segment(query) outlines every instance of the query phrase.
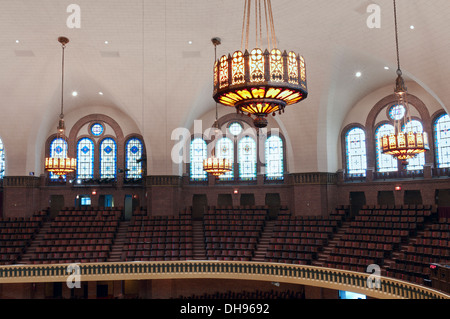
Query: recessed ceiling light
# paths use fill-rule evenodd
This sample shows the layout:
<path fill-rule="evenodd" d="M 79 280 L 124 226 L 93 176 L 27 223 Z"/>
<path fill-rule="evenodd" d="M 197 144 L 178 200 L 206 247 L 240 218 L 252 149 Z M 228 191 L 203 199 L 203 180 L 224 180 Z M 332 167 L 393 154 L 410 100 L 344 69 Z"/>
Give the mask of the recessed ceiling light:
<path fill-rule="evenodd" d="M 18 43 L 21 41 L 17 40 L 14 42 Z"/>
<path fill-rule="evenodd" d="M 188 45 L 189 43 L 190 45 L 194 42 L 192 41 L 188 41 Z"/>
<path fill-rule="evenodd" d="M 384 67 L 385 70 L 389 70 L 389 67 L 387 66 Z"/>
<path fill-rule="evenodd" d="M 109 44 L 109 41 L 106 41 L 103 43 L 108 44 Z"/>
<path fill-rule="evenodd" d="M 102 93 L 101 91 L 97 94 L 102 95 L 103 95 L 103 91 Z"/>
<path fill-rule="evenodd" d="M 362 73 L 360 72 L 356 72 L 355 76 L 359 78 L 360 77 L 362 76 Z"/>
<path fill-rule="evenodd" d="M 72 97 L 73 95 L 74 97 L 78 95 L 78 92 L 77 91 L 73 91 L 72 93 Z"/>
<path fill-rule="evenodd" d="M 415 28 L 414 25 L 411 25 L 410 28 L 412 30 L 416 29 Z"/>

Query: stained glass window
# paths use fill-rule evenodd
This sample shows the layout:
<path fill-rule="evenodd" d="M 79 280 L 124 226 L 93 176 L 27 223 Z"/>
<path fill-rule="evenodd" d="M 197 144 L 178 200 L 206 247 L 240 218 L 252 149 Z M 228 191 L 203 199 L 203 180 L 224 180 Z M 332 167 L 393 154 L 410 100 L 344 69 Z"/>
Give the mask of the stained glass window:
<path fill-rule="evenodd" d="M 0 140 L 0 179 L 2 179 L 4 177 L 5 173 L 5 169 L 6 167 L 5 162 L 5 158 L 4 145 L 1 139 Z"/>
<path fill-rule="evenodd" d="M 139 160 L 142 158 L 143 152 L 143 146 L 141 141 L 137 138 L 130 138 L 126 144 L 125 151 L 126 151 L 125 164 L 126 169 L 125 174 L 126 178 L 138 179 L 142 178 L 142 162 L 137 160 Z"/>
<path fill-rule="evenodd" d="M 366 175 L 367 161 L 366 154 L 366 150 L 365 133 L 363 129 L 356 127 L 351 129 L 347 132 L 345 142 L 346 142 L 347 170 L 347 174 L 360 174 L 364 177 Z"/>
<path fill-rule="evenodd" d="M 233 166 L 232 164 L 233 169 L 220 177 L 221 180 L 232 180 L 234 179 L 234 175 L 233 171 L 234 167 L 234 144 L 231 139 L 224 137 L 218 140 L 215 146 L 215 154 L 217 158 L 223 158 L 228 159 L 233 162 Z"/>
<path fill-rule="evenodd" d="M 207 157 L 207 145 L 205 141 L 201 138 L 196 138 L 191 141 L 190 150 L 190 179 L 198 181 L 207 180 L 207 173 L 203 169 L 203 162 Z"/>
<path fill-rule="evenodd" d="M 407 170 L 422 170 L 425 163 L 425 154 L 423 153 L 419 153 L 421 154 L 417 154 L 414 158 L 408 160 Z M 423 127 L 421 122 L 417 120 L 412 120 L 406 124 L 406 128 L 404 125 L 403 130 L 404 132 L 408 132 L 411 131 L 415 133 L 419 132 L 423 132 Z"/>
<path fill-rule="evenodd" d="M 394 126 L 390 124 L 383 124 L 376 129 L 375 136 L 376 159 L 377 169 L 378 172 L 390 172 L 398 170 L 397 159 L 390 155 L 383 154 L 381 146 L 380 138 L 385 135 L 388 135 L 395 132 Z"/>
<path fill-rule="evenodd" d="M 89 179 L 93 178 L 94 174 L 94 144 L 92 140 L 88 138 L 83 138 L 78 141 L 77 148 L 77 178 L 82 179 Z"/>
<path fill-rule="evenodd" d="M 257 161 L 257 154 L 256 143 L 254 139 L 248 136 L 243 138 L 239 141 L 238 147 L 239 169 L 239 176 L 241 180 L 252 180 L 256 179 Z"/>
<path fill-rule="evenodd" d="M 434 126 L 435 144 L 437 168 L 443 168 L 450 167 L 450 116 L 447 114 L 441 116 L 435 121 Z"/>
<path fill-rule="evenodd" d="M 274 135 L 266 139 L 265 146 L 265 150 L 266 172 L 266 179 L 272 180 L 283 179 L 284 172 L 283 163 L 283 143 L 282 139 L 278 136 Z"/>
<path fill-rule="evenodd" d="M 117 150 L 115 141 L 111 138 L 105 138 L 100 145 L 100 178 L 108 178 L 106 179 L 116 178 L 117 154 Z"/>
<path fill-rule="evenodd" d="M 104 129 L 103 125 L 99 124 L 100 123 L 95 123 L 95 124 L 91 126 L 91 133 L 95 136 L 100 136 L 102 133 L 103 135 Z"/>
<path fill-rule="evenodd" d="M 50 147 L 50 157 L 57 158 L 66 158 L 67 156 L 68 149 L 68 145 L 64 138 L 56 138 L 51 142 Z M 49 176 L 51 180 L 59 180 L 60 178 L 59 176 L 51 172 L 50 172 Z M 66 177 L 65 175 L 61 175 L 62 179 L 65 181 Z"/>
<path fill-rule="evenodd" d="M 397 105 L 393 105 L 389 110 L 389 117 L 393 120 L 397 120 L 397 121 L 403 118 L 405 114 L 406 111 L 404 106 L 399 104 L 395 104 Z"/>
<path fill-rule="evenodd" d="M 241 125 L 237 122 L 233 122 L 229 127 L 229 132 L 235 136 L 237 136 L 241 133 L 243 129 Z"/>

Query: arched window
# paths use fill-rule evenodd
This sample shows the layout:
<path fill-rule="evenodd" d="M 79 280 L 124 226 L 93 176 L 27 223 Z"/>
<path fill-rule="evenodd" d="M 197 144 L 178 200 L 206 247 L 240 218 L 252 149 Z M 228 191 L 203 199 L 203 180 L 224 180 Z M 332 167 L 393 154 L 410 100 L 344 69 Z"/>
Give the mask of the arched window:
<path fill-rule="evenodd" d="M 62 138 L 54 138 L 50 144 L 50 148 L 49 153 L 50 157 L 55 158 L 66 158 L 67 156 L 68 149 L 68 145 L 66 140 Z M 60 176 L 57 175 L 51 172 L 50 172 L 49 176 L 51 180 L 59 180 Z M 65 180 L 66 176 L 65 175 L 61 175 L 61 177 Z"/>
<path fill-rule="evenodd" d="M 436 148 L 436 163 L 438 168 L 443 168 L 450 167 L 450 117 L 447 113 L 437 118 L 434 124 L 435 150 Z"/>
<path fill-rule="evenodd" d="M 111 138 L 105 138 L 100 144 L 100 179 L 116 179 L 117 153 L 116 142 Z"/>
<path fill-rule="evenodd" d="M 256 143 L 254 139 L 248 136 L 241 138 L 238 145 L 239 174 L 239 178 L 242 180 L 252 180 L 256 179 L 257 167 L 257 152 Z"/>
<path fill-rule="evenodd" d="M 365 134 L 364 130 L 358 127 L 354 127 L 348 131 L 345 137 L 346 156 L 347 168 L 347 173 L 351 175 L 351 174 L 355 174 L 365 176 L 366 174 L 367 164 L 366 149 Z"/>
<path fill-rule="evenodd" d="M 89 138 L 81 138 L 77 144 L 77 179 L 92 179 L 94 176 L 94 145 L 93 141 Z"/>
<path fill-rule="evenodd" d="M 278 136 L 274 135 L 269 137 L 268 137 L 265 143 L 265 151 L 266 173 L 266 179 L 271 180 L 278 180 L 283 179 L 284 172 L 283 161 L 284 156 L 283 151 L 283 140 Z"/>
<path fill-rule="evenodd" d="M 233 180 L 234 178 L 234 144 L 232 140 L 226 137 L 223 137 L 218 140 L 215 146 L 215 154 L 217 158 L 222 158 L 227 159 L 233 162 L 233 166 L 232 164 L 233 169 L 225 174 L 220 176 L 220 180 Z"/>
<path fill-rule="evenodd" d="M 4 178 L 6 166 L 5 160 L 5 156 L 4 145 L 1 139 L 0 140 L 0 179 Z"/>
<path fill-rule="evenodd" d="M 414 158 L 408 160 L 407 170 L 422 170 L 425 163 L 425 154 L 423 153 L 419 153 L 421 154 L 417 154 Z M 407 125 L 403 127 L 403 132 L 407 132 L 411 131 L 415 133 L 419 132 L 422 133 L 423 131 L 423 126 L 421 122 L 417 120 L 412 120 L 406 124 Z"/>
<path fill-rule="evenodd" d="M 386 172 L 397 171 L 398 165 L 396 158 L 390 155 L 386 155 L 382 153 L 380 138 L 385 135 L 388 135 L 395 132 L 394 126 L 390 124 L 383 124 L 376 129 L 375 136 L 375 144 L 376 158 L 377 172 Z"/>
<path fill-rule="evenodd" d="M 194 181 L 202 181 L 207 180 L 207 173 L 203 169 L 203 162 L 207 157 L 207 145 L 205 141 L 201 138 L 195 138 L 191 141 L 190 148 L 190 179 Z"/>
<path fill-rule="evenodd" d="M 125 167 L 126 169 L 125 174 L 125 178 L 132 179 L 138 179 L 142 178 L 142 160 L 141 162 L 143 151 L 143 145 L 140 139 L 136 138 L 132 138 L 127 141 L 125 149 L 126 154 L 125 159 Z"/>

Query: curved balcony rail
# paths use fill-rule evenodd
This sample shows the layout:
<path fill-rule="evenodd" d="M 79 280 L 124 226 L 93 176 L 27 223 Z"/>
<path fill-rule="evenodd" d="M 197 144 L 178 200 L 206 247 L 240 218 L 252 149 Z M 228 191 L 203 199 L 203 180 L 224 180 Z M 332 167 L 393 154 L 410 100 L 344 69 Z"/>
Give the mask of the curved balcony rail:
<path fill-rule="evenodd" d="M 364 273 L 312 266 L 272 263 L 229 261 L 156 261 L 154 262 L 139 262 L 68 264 L 25 265 L 9 265 L 0 267 L 0 283 L 70 282 L 79 281 L 123 280 L 182 279 L 226 279 L 253 280 L 290 283 L 307 285 L 338 290 L 345 290 L 363 294 L 378 299 L 450 299 L 450 295 L 436 290 L 395 279 Z"/>

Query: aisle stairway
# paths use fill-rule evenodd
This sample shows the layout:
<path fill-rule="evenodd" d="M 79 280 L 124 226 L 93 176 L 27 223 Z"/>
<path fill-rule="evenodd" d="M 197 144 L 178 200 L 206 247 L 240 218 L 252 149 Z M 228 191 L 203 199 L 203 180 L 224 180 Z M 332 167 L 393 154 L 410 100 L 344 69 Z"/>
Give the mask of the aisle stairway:
<path fill-rule="evenodd" d="M 269 246 L 270 240 L 272 237 L 275 224 L 276 220 L 270 220 L 268 221 L 267 221 L 263 231 L 261 235 L 260 239 L 255 251 L 254 256 L 251 261 L 254 261 L 263 262 L 265 259 L 266 253 Z"/>
<path fill-rule="evenodd" d="M 201 220 L 193 220 L 192 222 L 193 244 L 193 252 L 194 260 L 206 260 L 205 240 L 204 236 L 203 221 Z"/>
<path fill-rule="evenodd" d="M 330 255 L 339 242 L 348 230 L 350 229 L 351 221 L 346 221 L 342 223 L 342 224 L 337 230 L 334 234 L 332 238 L 328 241 L 328 245 L 327 245 L 323 247 L 323 251 L 318 254 L 317 259 L 317 260 L 312 261 L 312 265 L 319 266 L 325 266 L 327 260 Z"/>
<path fill-rule="evenodd" d="M 121 221 L 119 224 L 118 230 L 109 254 L 108 262 L 118 262 L 122 261 L 122 255 L 126 252 L 124 248 L 124 245 L 126 241 L 126 237 L 130 223 L 130 221 Z"/>
<path fill-rule="evenodd" d="M 43 242 L 45 236 L 50 229 L 50 228 L 52 221 L 51 219 L 43 223 L 35 237 L 32 241 L 30 246 L 28 246 L 22 257 L 20 261 L 18 261 L 18 264 L 32 264 L 31 260 L 36 251 L 36 248 L 40 246 Z"/>

